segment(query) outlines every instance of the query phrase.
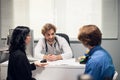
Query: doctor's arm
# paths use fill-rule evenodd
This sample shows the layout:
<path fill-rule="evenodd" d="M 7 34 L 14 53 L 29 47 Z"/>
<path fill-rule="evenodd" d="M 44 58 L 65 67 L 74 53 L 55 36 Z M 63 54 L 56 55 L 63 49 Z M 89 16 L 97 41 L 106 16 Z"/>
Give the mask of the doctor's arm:
<path fill-rule="evenodd" d="M 63 59 L 67 59 L 72 58 L 73 55 L 72 50 L 70 46 L 66 40 L 64 39 L 63 38 L 61 45 L 63 46 L 61 46 L 63 50 L 63 53 L 61 55 Z"/>

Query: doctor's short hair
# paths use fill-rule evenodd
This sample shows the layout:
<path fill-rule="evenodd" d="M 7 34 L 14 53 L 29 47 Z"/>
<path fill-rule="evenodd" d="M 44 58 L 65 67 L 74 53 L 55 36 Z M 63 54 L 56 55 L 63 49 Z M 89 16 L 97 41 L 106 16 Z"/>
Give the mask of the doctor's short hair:
<path fill-rule="evenodd" d="M 56 34 L 56 26 L 50 23 L 46 23 L 43 27 L 41 31 L 41 32 L 44 36 L 46 32 L 52 29 L 53 29 Z"/>
<path fill-rule="evenodd" d="M 83 25 L 85 26 L 81 27 L 79 31 L 78 38 L 84 45 L 88 45 L 93 46 L 101 45 L 102 34 L 99 28 L 95 25 Z"/>

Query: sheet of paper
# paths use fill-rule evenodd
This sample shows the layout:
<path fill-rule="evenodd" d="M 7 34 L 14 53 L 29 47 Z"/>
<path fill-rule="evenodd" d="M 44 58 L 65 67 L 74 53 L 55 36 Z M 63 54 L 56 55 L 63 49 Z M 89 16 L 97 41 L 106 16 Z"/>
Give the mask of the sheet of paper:
<path fill-rule="evenodd" d="M 69 59 L 65 60 L 61 60 L 50 62 L 49 61 L 47 66 L 50 67 L 55 67 L 53 66 L 57 67 L 55 66 L 60 67 L 64 67 L 64 68 L 66 67 L 69 68 L 67 67 L 72 68 L 76 67 L 75 68 L 77 67 L 80 68 L 81 66 L 84 67 L 86 66 L 83 64 L 79 64 L 79 62 L 75 62 L 75 59 Z"/>

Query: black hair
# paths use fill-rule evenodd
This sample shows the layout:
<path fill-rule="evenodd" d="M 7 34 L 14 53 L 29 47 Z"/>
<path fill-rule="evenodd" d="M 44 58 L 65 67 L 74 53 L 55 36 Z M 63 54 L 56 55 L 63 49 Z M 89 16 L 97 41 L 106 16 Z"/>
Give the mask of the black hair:
<path fill-rule="evenodd" d="M 10 52 L 8 53 L 11 53 L 19 49 L 23 51 L 25 51 L 26 47 L 26 45 L 25 40 L 28 35 L 29 35 L 30 29 L 28 27 L 24 26 L 17 26 L 14 30 L 11 37 L 9 50 Z"/>

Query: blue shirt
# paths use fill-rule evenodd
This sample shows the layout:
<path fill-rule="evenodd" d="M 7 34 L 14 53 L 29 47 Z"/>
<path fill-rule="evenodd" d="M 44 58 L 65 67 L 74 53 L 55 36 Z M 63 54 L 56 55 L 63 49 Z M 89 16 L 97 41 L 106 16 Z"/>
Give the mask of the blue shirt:
<path fill-rule="evenodd" d="M 86 63 L 85 74 L 88 74 L 92 76 L 94 80 L 104 80 L 105 77 L 110 77 L 112 80 L 113 74 L 114 76 L 115 69 L 113 64 L 112 59 L 109 53 L 100 46 L 94 46 L 96 47 L 92 48 L 88 54 L 89 57 L 87 62 Z"/>

